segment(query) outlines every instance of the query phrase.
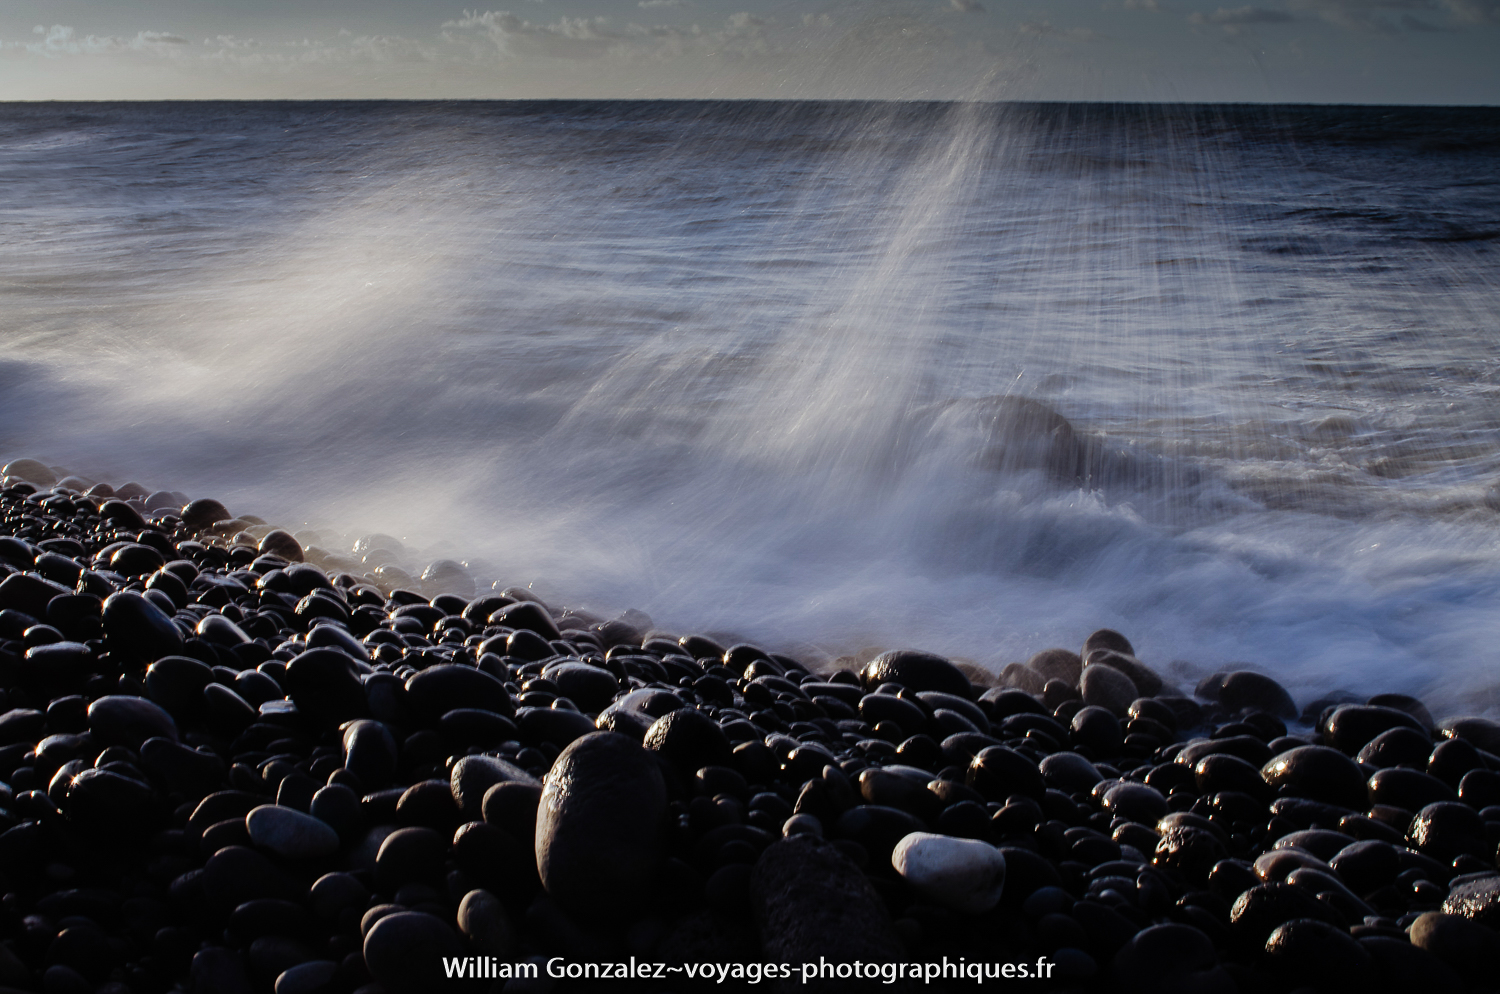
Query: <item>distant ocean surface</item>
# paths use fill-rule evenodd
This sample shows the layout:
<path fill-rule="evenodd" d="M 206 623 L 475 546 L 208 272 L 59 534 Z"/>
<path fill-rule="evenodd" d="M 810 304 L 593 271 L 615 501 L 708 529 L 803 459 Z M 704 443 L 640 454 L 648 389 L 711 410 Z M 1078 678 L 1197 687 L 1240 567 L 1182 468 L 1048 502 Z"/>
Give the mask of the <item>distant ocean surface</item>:
<path fill-rule="evenodd" d="M 318 544 L 349 555 L 360 535 L 380 531 L 378 558 L 416 573 L 435 557 L 463 559 L 481 584 L 533 585 L 546 599 L 610 614 L 636 607 L 664 630 L 724 633 L 819 661 L 873 647 L 921 647 L 996 668 L 1111 626 L 1182 690 L 1216 667 L 1248 666 L 1277 676 L 1304 702 L 1327 690 L 1415 692 L 1441 714 L 1500 712 L 1500 109 L 1268 106 L 500 102 L 0 104 L 0 457 L 33 456 L 91 478 L 222 498 L 232 509 L 316 532 Z"/>

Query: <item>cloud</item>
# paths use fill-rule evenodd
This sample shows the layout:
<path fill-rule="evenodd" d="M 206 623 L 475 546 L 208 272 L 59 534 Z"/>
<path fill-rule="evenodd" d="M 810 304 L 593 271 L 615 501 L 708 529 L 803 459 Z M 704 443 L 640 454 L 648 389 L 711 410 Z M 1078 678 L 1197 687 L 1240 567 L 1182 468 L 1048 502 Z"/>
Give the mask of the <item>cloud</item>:
<path fill-rule="evenodd" d="M 1189 15 L 1188 19 L 1190 23 L 1202 25 L 1241 26 L 1260 24 L 1286 23 L 1295 20 L 1293 15 L 1285 11 L 1249 6 L 1234 9 L 1220 8 L 1211 14 L 1196 12 Z"/>
<path fill-rule="evenodd" d="M 1045 21 L 1028 21 L 1020 24 L 1017 29 L 1020 34 L 1045 37 L 1066 38 L 1085 41 L 1095 41 L 1105 37 L 1092 29 L 1082 28 L 1060 29 Z"/>
<path fill-rule="evenodd" d="M 961 13 L 986 13 L 986 8 L 977 0 L 950 0 L 950 6 L 952 10 Z"/>
<path fill-rule="evenodd" d="M 450 40 L 461 40 L 464 36 L 455 32 L 469 32 L 488 39 L 502 53 L 509 55 L 539 54 L 553 58 L 590 59 L 602 57 L 621 37 L 609 30 L 607 18 L 562 18 L 554 24 L 535 23 L 508 12 L 479 12 L 465 11 L 463 18 L 442 23 L 444 37 Z"/>
<path fill-rule="evenodd" d="M 1436 23 L 1415 15 L 1426 14 L 1452 24 L 1479 24 L 1500 20 L 1500 0 L 1288 0 L 1293 8 L 1308 11 L 1326 22 L 1351 30 L 1389 33 L 1401 31 L 1439 31 L 1445 29 L 1444 23 Z"/>
<path fill-rule="evenodd" d="M 681 8 L 687 6 L 686 0 L 639 0 L 638 5 L 642 9 L 665 8 Z"/>
<path fill-rule="evenodd" d="M 33 41 L 5 43 L 2 48 L 49 57 L 156 51 L 191 44 L 186 38 L 170 33 L 148 30 L 138 32 L 134 37 L 88 35 L 80 37 L 72 26 L 56 25 L 49 27 L 38 25 L 32 31 L 37 38 Z"/>
<path fill-rule="evenodd" d="M 1152 12 L 1161 12 L 1169 9 L 1166 5 L 1159 2 L 1159 0 L 1124 0 L 1123 7 L 1128 10 L 1144 10 Z"/>

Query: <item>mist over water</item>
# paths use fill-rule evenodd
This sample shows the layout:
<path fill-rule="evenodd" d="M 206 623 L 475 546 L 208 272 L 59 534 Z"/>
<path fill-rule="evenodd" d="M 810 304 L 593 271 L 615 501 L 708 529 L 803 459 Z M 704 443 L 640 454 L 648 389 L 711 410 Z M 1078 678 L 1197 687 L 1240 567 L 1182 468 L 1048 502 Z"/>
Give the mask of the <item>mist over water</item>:
<path fill-rule="evenodd" d="M 232 510 L 318 531 L 325 547 L 344 553 L 367 531 L 400 537 L 409 571 L 441 555 L 468 561 L 472 574 L 608 614 L 634 606 L 668 630 L 730 633 L 816 661 L 868 647 L 922 646 L 994 668 L 1113 626 L 1184 691 L 1215 667 L 1245 663 L 1283 679 L 1301 702 L 1330 689 L 1416 692 L 1442 713 L 1500 710 L 1500 514 L 1490 489 L 1500 476 L 1499 114 L 1491 110 L 1033 105 L 607 103 L 8 105 L 0 108 L 0 314 L 0 456 L 34 456 L 87 476 L 222 498 Z M 995 396 L 1038 400 L 1070 421 L 1087 466 L 1063 465 L 1035 424 L 997 419 Z"/>

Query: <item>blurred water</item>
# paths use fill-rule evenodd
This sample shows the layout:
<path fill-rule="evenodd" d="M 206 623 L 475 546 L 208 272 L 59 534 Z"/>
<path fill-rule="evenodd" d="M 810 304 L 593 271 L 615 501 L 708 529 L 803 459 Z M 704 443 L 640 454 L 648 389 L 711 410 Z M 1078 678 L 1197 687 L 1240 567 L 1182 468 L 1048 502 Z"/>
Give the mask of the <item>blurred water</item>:
<path fill-rule="evenodd" d="M 402 537 L 411 569 L 440 554 L 465 559 L 479 580 L 525 585 L 605 613 L 635 606 L 666 629 L 723 631 L 818 658 L 873 646 L 917 645 L 996 667 L 1110 625 L 1184 686 L 1198 670 L 1243 661 L 1285 679 L 1302 698 L 1335 687 L 1419 692 L 1441 710 L 1499 709 L 1500 551 L 1490 487 L 1500 475 L 1499 113 L 1493 110 L 1161 106 L 543 102 L 531 103 L 0 105 L 0 456 L 35 456 L 91 477 L 221 497 L 235 510 L 319 529 L 330 548 L 371 530 Z M 1085 477 L 1062 472 L 1040 439 L 986 428 L 996 395 L 1040 400 L 1070 420 L 1088 454 Z"/>

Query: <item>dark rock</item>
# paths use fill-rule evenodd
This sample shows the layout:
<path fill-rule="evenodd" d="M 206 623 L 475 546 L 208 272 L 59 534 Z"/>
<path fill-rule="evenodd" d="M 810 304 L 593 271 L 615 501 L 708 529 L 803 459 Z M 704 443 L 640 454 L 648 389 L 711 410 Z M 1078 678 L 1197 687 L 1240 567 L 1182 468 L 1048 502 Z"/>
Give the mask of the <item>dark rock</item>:
<path fill-rule="evenodd" d="M 1344 930 L 1324 921 L 1304 918 L 1291 920 L 1275 928 L 1265 943 L 1266 958 L 1272 969 L 1290 984 L 1303 985 L 1310 984 L 1320 991 L 1360 991 L 1366 989 L 1374 977 L 1371 958 L 1362 946 Z"/>
<path fill-rule="evenodd" d="M 28 616 L 33 620 L 44 617 L 48 603 L 55 597 L 74 593 L 70 588 L 31 573 L 15 573 L 0 581 L 0 608 L 15 611 Z"/>
<path fill-rule="evenodd" d="M 194 531 L 202 531 L 219 522 L 230 520 L 232 516 L 220 501 L 207 498 L 198 498 L 182 507 L 180 516 L 185 526 Z"/>
<path fill-rule="evenodd" d="M 1426 730 L 1419 721 L 1408 713 L 1393 708 L 1365 705 L 1345 705 L 1335 708 L 1321 724 L 1321 730 L 1327 742 L 1347 755 L 1355 755 L 1368 743 L 1382 733 L 1397 727 L 1405 727 L 1424 734 Z"/>
<path fill-rule="evenodd" d="M 366 696 L 353 660 L 343 652 L 330 648 L 315 648 L 299 653 L 286 667 L 283 683 L 298 712 L 320 725 L 331 726 L 366 716 L 368 712 Z"/>
<path fill-rule="evenodd" d="M 390 833 L 381 844 L 376 859 L 377 876 L 385 886 L 393 890 L 406 883 L 434 883 L 442 879 L 444 862 L 448 847 L 443 835 L 431 829 L 423 827 L 405 827 Z"/>
<path fill-rule="evenodd" d="M 203 718 L 206 726 L 218 734 L 231 738 L 257 720 L 258 713 L 256 709 L 231 689 L 219 683 L 212 683 L 205 687 L 203 693 Z"/>
<path fill-rule="evenodd" d="M 1493 754 L 1500 754 L 1500 723 L 1483 718 L 1467 717 L 1445 722 L 1441 730 L 1445 738 L 1466 740 L 1477 748 Z"/>
<path fill-rule="evenodd" d="M 929 830 L 923 821 L 910 813 L 896 808 L 869 804 L 859 804 L 839 816 L 832 833 L 839 838 L 856 842 L 868 853 L 873 865 L 884 867 L 889 865 L 891 854 L 897 844 L 908 834 Z"/>
<path fill-rule="evenodd" d="M 513 783 L 536 786 L 537 779 L 521 768 L 500 758 L 484 755 L 471 755 L 463 758 L 453 765 L 449 780 L 451 796 L 466 821 L 480 820 L 486 794 L 499 783 Z"/>
<path fill-rule="evenodd" d="M 281 805 L 261 805 L 247 813 L 246 826 L 250 839 L 256 846 L 287 859 L 298 860 L 309 860 L 331 855 L 339 850 L 339 838 L 333 828 L 309 814 Z"/>
<path fill-rule="evenodd" d="M 1306 889 L 1285 882 L 1271 882 L 1254 887 L 1242 893 L 1235 901 L 1231 911 L 1231 925 L 1246 944 L 1256 947 L 1262 946 L 1276 928 L 1296 919 L 1312 919 L 1333 924 L 1333 913 Z"/>
<path fill-rule="evenodd" d="M 537 816 L 536 864 L 547 893 L 568 913 L 584 921 L 631 912 L 632 906 L 598 901 L 599 892 L 650 894 L 660 858 L 659 830 L 666 813 L 666 789 L 656 760 L 632 739 L 613 733 L 599 732 L 577 739 L 561 752 L 546 780 Z"/>
<path fill-rule="evenodd" d="M 1389 768 L 1378 771 L 1369 778 L 1367 788 L 1370 804 L 1391 806 L 1411 811 L 1417 811 L 1433 803 L 1458 800 L 1456 792 L 1441 781 L 1424 773 L 1402 768 Z"/>
<path fill-rule="evenodd" d="M 523 600 L 500 608 L 488 618 L 489 625 L 534 632 L 549 641 L 562 638 L 556 624 L 543 606 L 533 601 Z"/>
<path fill-rule="evenodd" d="M 1117 754 L 1123 740 L 1123 732 L 1119 719 L 1103 707 L 1087 706 L 1074 715 L 1071 724 L 1071 738 L 1074 744 L 1088 748 L 1097 759 Z"/>
<path fill-rule="evenodd" d="M 1167 923 L 1149 927 L 1139 932 L 1119 950 L 1113 961 L 1112 970 L 1117 988 L 1123 994 L 1232 994 L 1237 988 L 1229 974 L 1221 968 L 1211 940 L 1199 930 L 1183 924 Z"/>
<path fill-rule="evenodd" d="M 453 930 L 439 918 L 422 912 L 401 911 L 378 918 L 365 936 L 362 949 L 364 959 L 370 973 L 388 994 L 422 994 L 440 988 L 444 981 L 443 958 L 464 955 L 464 946 Z"/>
<path fill-rule="evenodd" d="M 257 549 L 261 554 L 269 554 L 277 556 L 286 561 L 299 563 L 304 561 L 304 552 L 299 542 L 289 533 L 280 529 L 274 529 L 266 534 L 259 542 Z"/>
<path fill-rule="evenodd" d="M 1460 739 L 1449 739 L 1438 743 L 1431 751 L 1426 763 L 1426 772 L 1457 789 L 1465 775 L 1471 771 L 1485 769 L 1485 764 L 1478 750 L 1472 744 Z"/>
<path fill-rule="evenodd" d="M 1363 808 L 1367 799 L 1365 777 L 1355 762 L 1337 750 L 1322 746 L 1301 746 L 1275 756 L 1261 769 L 1261 775 L 1268 785 L 1281 796 L 1306 799 L 1353 809 Z"/>
<path fill-rule="evenodd" d="M 1224 753 L 1207 755 L 1194 765 L 1195 783 L 1200 794 L 1210 795 L 1223 791 L 1237 792 L 1258 798 L 1263 802 L 1270 800 L 1271 789 L 1256 766 L 1236 756 Z"/>
<path fill-rule="evenodd" d="M 366 788 L 378 788 L 391 782 L 395 776 L 397 759 L 397 747 L 390 730 L 381 722 L 362 718 L 351 723 L 342 733 L 343 767 L 353 773 Z"/>
<path fill-rule="evenodd" d="M 1430 737 L 1435 725 L 1430 712 L 1421 700 L 1408 695 L 1396 693 L 1382 693 L 1371 697 L 1366 703 L 1370 705 L 1389 707 L 1406 712 L 1418 720 Z"/>
<path fill-rule="evenodd" d="M 67 789 L 67 808 L 70 819 L 91 831 L 113 835 L 135 836 L 154 826 L 160 802 L 151 787 L 133 778 L 104 769 L 86 769 L 71 779 Z"/>
<path fill-rule="evenodd" d="M 534 782 L 509 781 L 495 784 L 485 793 L 482 804 L 482 814 L 484 821 L 507 832 L 517 839 L 534 840 L 538 809 L 542 792 L 541 784 Z"/>
<path fill-rule="evenodd" d="M 202 949 L 193 955 L 189 978 L 189 988 L 192 994 L 254 994 L 244 963 L 239 954 L 230 949 L 210 946 Z"/>
<path fill-rule="evenodd" d="M 1442 863 L 1452 863 L 1459 855 L 1470 854 L 1494 866 L 1495 842 L 1486 839 L 1485 822 L 1474 809 L 1465 804 L 1454 801 L 1433 803 L 1421 808 L 1408 829 L 1407 838 L 1409 846 Z"/>
<path fill-rule="evenodd" d="M 145 683 L 147 692 L 154 701 L 180 720 L 189 720 L 202 710 L 204 689 L 214 679 L 210 666 L 190 657 L 173 655 L 164 657 L 151 664 L 146 673 Z"/>
<path fill-rule="evenodd" d="M 597 730 L 595 724 L 586 716 L 576 711 L 547 707 L 522 707 L 517 712 L 516 721 L 523 740 L 550 743 L 560 748 Z"/>
<path fill-rule="evenodd" d="M 444 713 L 459 708 L 479 708 L 510 717 L 515 715 L 514 704 L 501 681 L 488 673 L 473 667 L 455 664 L 439 664 L 422 670 L 408 679 L 406 685 L 407 700 L 418 715 L 435 724 Z"/>
<path fill-rule="evenodd" d="M 619 688 L 619 682 L 612 673 L 601 667 L 579 662 L 568 662 L 548 667 L 543 674 L 545 678 L 553 682 L 565 697 L 574 702 L 583 712 L 597 714 L 610 705 Z"/>
<path fill-rule="evenodd" d="M 1500 874 L 1454 883 L 1442 907 L 1445 913 L 1464 916 L 1500 932 Z"/>
<path fill-rule="evenodd" d="M 1399 991 L 1426 989 L 1437 991 L 1456 991 L 1462 988 L 1463 982 L 1453 970 L 1432 954 L 1410 943 L 1406 937 L 1366 936 L 1358 940 L 1369 955 L 1376 975 L 1382 982 L 1376 989 Z"/>
<path fill-rule="evenodd" d="M 101 620 L 107 647 L 112 655 L 128 660 L 150 661 L 181 653 L 183 646 L 181 634 L 168 615 L 142 595 L 131 591 L 119 591 L 108 596 L 103 603 Z"/>
<path fill-rule="evenodd" d="M 220 849 L 209 858 L 202 871 L 202 889 L 210 905 L 225 915 L 245 902 L 261 898 L 270 898 L 295 901 L 301 898 L 302 886 L 287 877 L 266 857 L 248 848 L 232 845 Z"/>
<path fill-rule="evenodd" d="M 1045 795 L 1046 784 L 1036 764 L 1016 751 L 1003 746 L 989 746 L 974 756 L 966 775 L 966 783 L 990 800 L 1002 802 L 1013 793 L 1039 799 Z"/>
<path fill-rule="evenodd" d="M 113 695 L 98 698 L 88 708 L 89 730 L 94 739 L 102 746 L 121 745 L 137 751 L 147 739 L 159 736 L 173 742 L 179 741 L 177 726 L 169 714 L 160 707 L 145 698 Z"/>
<path fill-rule="evenodd" d="M 1476 769 L 1465 774 L 1458 786 L 1458 795 L 1460 800 L 1476 809 L 1500 805 L 1500 772 Z"/>
<path fill-rule="evenodd" d="M 139 749 L 141 765 L 145 771 L 164 782 L 173 790 L 192 800 L 198 800 L 210 792 L 223 781 L 227 771 L 224 761 L 211 751 L 193 749 L 164 737 L 153 737 L 146 740 Z"/>
<path fill-rule="evenodd" d="M 1082 699 L 1086 705 L 1100 707 L 1118 718 L 1126 716 L 1130 705 L 1140 695 L 1136 684 L 1122 670 L 1103 664 L 1092 664 L 1084 667 L 1080 681 Z"/>
<path fill-rule="evenodd" d="M 1172 872 L 1190 884 L 1199 885 L 1205 882 L 1213 865 L 1228 855 L 1222 842 L 1213 832 L 1190 825 L 1179 825 L 1164 830 L 1152 858 L 1153 865 Z"/>
<path fill-rule="evenodd" d="M 1408 931 L 1412 945 L 1431 953 L 1471 983 L 1491 983 L 1495 964 L 1500 961 L 1500 934 L 1465 916 L 1439 912 L 1428 912 L 1417 918 Z"/>
<path fill-rule="evenodd" d="M 749 883 L 749 901 L 767 961 L 792 964 L 826 961 L 834 963 L 886 963 L 899 961 L 904 951 L 881 900 L 864 875 L 834 845 L 806 834 L 781 840 L 768 847 L 756 863 Z M 849 982 L 816 980 L 799 988 L 814 991 L 842 991 Z"/>
<path fill-rule="evenodd" d="M 134 578 L 149 575 L 165 565 L 165 558 L 162 553 L 148 545 L 136 543 L 128 543 L 121 546 L 111 555 L 108 566 L 109 570 L 121 575 Z"/>
<path fill-rule="evenodd" d="M 1357 894 L 1367 894 L 1394 881 L 1401 868 L 1396 847 L 1386 841 L 1364 840 L 1346 846 L 1335 854 L 1329 861 L 1331 867 L 1348 887 Z"/>
<path fill-rule="evenodd" d="M 1133 783 L 1122 783 L 1110 788 L 1102 797 L 1102 807 L 1112 815 L 1147 826 L 1156 824 L 1167 812 L 1167 801 L 1161 792 L 1145 784 Z"/>
<path fill-rule="evenodd" d="M 969 679 L 947 659 L 933 654 L 914 650 L 896 650 L 883 653 L 867 664 L 860 674 L 866 688 L 873 689 L 885 683 L 894 683 L 914 692 L 935 691 L 951 694 L 966 699 L 972 699 L 975 695 Z"/>
<path fill-rule="evenodd" d="M 643 739 L 644 747 L 655 752 L 670 762 L 686 779 L 704 765 L 727 765 L 732 762 L 732 747 L 722 728 L 703 712 L 693 708 L 680 708 L 654 721 Z"/>
<path fill-rule="evenodd" d="M 1068 794 L 1089 791 L 1104 778 L 1095 766 L 1082 756 L 1072 752 L 1058 752 L 1043 758 L 1037 768 L 1048 786 Z"/>
<path fill-rule="evenodd" d="M 1386 731 L 1375 737 L 1360 750 L 1356 758 L 1361 763 L 1377 768 L 1405 766 L 1417 769 L 1425 769 L 1430 755 L 1433 750 L 1433 744 L 1429 735 L 1401 725 Z"/>

